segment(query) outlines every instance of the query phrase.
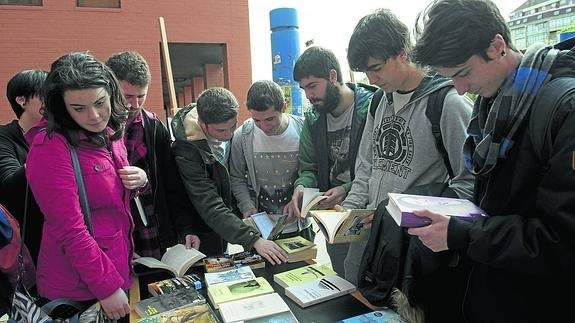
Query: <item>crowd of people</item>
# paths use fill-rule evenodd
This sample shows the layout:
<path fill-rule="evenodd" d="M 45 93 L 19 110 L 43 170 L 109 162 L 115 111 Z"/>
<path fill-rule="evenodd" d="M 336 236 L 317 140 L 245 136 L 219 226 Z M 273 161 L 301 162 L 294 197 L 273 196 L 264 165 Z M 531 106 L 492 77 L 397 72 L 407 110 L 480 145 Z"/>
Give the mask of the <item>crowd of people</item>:
<path fill-rule="evenodd" d="M 506 22 L 492 0 L 435 0 L 418 16 L 414 42 L 407 27 L 388 9 L 379 9 L 360 19 L 349 41 L 347 57 L 350 69 L 365 73 L 371 85 L 344 82 L 339 61 L 331 50 L 318 46 L 308 47 L 295 62 L 293 74 L 311 105 L 302 117 L 286 113 L 286 102 L 281 87 L 269 80 L 255 81 L 248 90 L 246 107 L 250 117 L 237 128 L 239 104 L 233 93 L 221 87 L 208 88 L 171 118 L 171 133 L 158 116 L 145 107 L 151 76 L 145 57 L 134 51 L 119 52 L 102 61 L 87 52 L 67 53 L 52 63 L 49 71 L 27 70 L 16 74 L 7 84 L 7 97 L 17 119 L 0 128 L 0 201 L 21 223 L 26 216 L 26 244 L 37 267 L 36 288 L 42 302 L 65 297 L 88 305 L 98 301 L 110 319 L 125 319 L 131 310 L 126 293 L 130 287 L 131 259 L 142 256 L 160 258 L 169 246 L 180 243 L 209 255 L 223 254 L 229 242 L 257 252 L 273 266 L 287 261 L 287 255 L 274 241 L 263 239 L 258 231 L 241 220 L 258 212 L 289 216 L 290 222 L 279 237 L 301 236 L 313 242 L 315 235 L 309 218 L 300 211 L 304 188 L 318 188 L 327 198 L 319 202 L 318 208 L 378 209 L 389 193 L 404 192 L 421 185 L 445 183 L 455 196 L 475 201 L 488 215 L 469 222 L 424 210 L 415 212 L 431 220 L 431 224 L 405 231 L 434 253 L 457 249 L 466 274 L 447 283 L 461 291 L 453 302 L 426 304 L 411 300 L 388 303 L 411 321 L 539 322 L 568 317 L 569 298 L 562 295 L 575 285 L 575 129 L 575 95 L 562 99 L 549 141 L 549 156 L 544 160 L 537 158 L 531 136 L 535 121 L 529 118 L 533 110 L 551 108 L 546 104 L 533 104 L 551 79 L 575 77 L 575 51 L 537 43 L 522 53 L 513 46 Z M 364 280 L 359 268 L 366 246 L 366 242 L 326 245 L 334 271 L 354 284 Z M 427 114 L 432 94 L 446 88 L 439 125 L 441 152 Z M 364 219 L 363 228 L 368 231 L 374 216 Z M 474 104 L 464 93 L 477 95 Z M 79 170 L 73 162 L 75 154 L 79 161 Z M 0 296 L 9 298 L 9 290 Z"/>

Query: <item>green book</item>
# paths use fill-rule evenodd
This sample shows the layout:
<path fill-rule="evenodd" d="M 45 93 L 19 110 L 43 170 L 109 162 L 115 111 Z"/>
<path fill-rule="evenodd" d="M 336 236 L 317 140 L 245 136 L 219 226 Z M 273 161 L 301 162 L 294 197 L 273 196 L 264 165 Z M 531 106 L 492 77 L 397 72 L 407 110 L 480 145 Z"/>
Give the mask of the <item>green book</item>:
<path fill-rule="evenodd" d="M 310 259 L 315 259 L 317 255 L 317 248 L 315 248 L 315 243 L 312 242 L 300 236 L 297 236 L 289 238 L 275 240 L 276 244 L 286 252 L 288 256 L 288 262 L 297 262 Z"/>
<path fill-rule="evenodd" d="M 274 274 L 273 278 L 276 283 L 285 288 L 298 285 L 303 283 L 320 279 L 327 276 L 338 275 L 331 267 L 326 264 L 313 264 L 310 265 L 283 272 Z"/>
<path fill-rule="evenodd" d="M 213 285 L 208 288 L 208 296 L 214 308 L 218 309 L 220 304 L 227 302 L 265 294 L 273 293 L 274 291 L 271 285 L 262 277 L 256 277 L 255 279 L 244 281 L 235 281 Z"/>
<path fill-rule="evenodd" d="M 176 309 L 164 312 L 151 316 L 138 319 L 137 323 L 154 323 L 177 322 L 191 322 L 214 323 L 219 323 L 215 313 L 208 304 L 202 304 L 198 305 L 191 305 Z"/>

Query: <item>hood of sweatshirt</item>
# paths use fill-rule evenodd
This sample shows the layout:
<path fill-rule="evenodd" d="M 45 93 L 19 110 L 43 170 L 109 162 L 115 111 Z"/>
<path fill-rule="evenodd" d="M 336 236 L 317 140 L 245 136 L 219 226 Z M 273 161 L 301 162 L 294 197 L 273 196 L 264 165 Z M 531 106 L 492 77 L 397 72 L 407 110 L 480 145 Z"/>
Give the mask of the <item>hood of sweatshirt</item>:
<path fill-rule="evenodd" d="M 198 117 L 197 110 L 195 104 L 179 110 L 173 118 L 171 122 L 172 129 L 176 140 L 195 141 L 199 140 L 208 139 L 207 138 L 200 126 L 198 122 Z"/>

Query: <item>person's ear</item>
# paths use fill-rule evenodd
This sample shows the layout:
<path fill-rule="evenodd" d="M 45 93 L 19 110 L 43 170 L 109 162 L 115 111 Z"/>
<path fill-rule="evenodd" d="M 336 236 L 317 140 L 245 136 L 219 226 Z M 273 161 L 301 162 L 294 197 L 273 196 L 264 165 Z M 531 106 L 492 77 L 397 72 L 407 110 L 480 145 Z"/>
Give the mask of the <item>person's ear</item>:
<path fill-rule="evenodd" d="M 17 96 L 15 100 L 16 100 L 16 101 L 20 106 L 24 106 L 25 105 L 27 101 L 25 97 L 23 96 Z"/>
<path fill-rule="evenodd" d="M 332 82 L 337 82 L 338 79 L 338 75 L 336 70 L 335 69 L 331 69 L 329 73 L 329 81 Z"/>
<path fill-rule="evenodd" d="M 498 58 L 505 57 L 507 54 L 507 45 L 501 34 L 496 34 L 492 41 L 491 41 L 490 45 L 487 49 L 486 53 L 489 58 L 493 60 Z"/>
<path fill-rule="evenodd" d="M 280 107 L 280 112 L 283 113 L 285 113 L 287 106 L 286 102 L 284 101 L 281 108 Z"/>

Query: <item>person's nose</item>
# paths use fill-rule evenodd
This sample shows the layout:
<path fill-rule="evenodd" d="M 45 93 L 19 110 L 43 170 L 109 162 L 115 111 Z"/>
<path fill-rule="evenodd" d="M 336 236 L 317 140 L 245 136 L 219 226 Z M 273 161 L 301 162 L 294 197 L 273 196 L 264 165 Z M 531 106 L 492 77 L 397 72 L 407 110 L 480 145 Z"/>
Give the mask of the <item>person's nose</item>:
<path fill-rule="evenodd" d="M 139 103 L 137 98 L 131 98 L 127 99 L 128 102 L 131 107 L 135 108 L 139 108 Z"/>
<path fill-rule="evenodd" d="M 92 107 L 90 108 L 89 109 L 89 118 L 93 120 L 99 119 L 100 115 L 100 114 L 97 108 Z"/>
<path fill-rule="evenodd" d="M 453 78 L 453 83 L 459 95 L 462 95 L 469 91 L 469 83 L 466 81 L 460 78 Z"/>

